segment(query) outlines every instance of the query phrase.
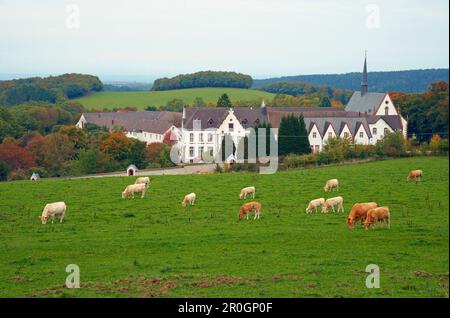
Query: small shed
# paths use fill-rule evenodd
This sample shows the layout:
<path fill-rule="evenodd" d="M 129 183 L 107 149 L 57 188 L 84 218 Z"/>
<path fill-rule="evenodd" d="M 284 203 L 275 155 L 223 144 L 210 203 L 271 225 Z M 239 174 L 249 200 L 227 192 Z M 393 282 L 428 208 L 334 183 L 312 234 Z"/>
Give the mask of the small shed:
<path fill-rule="evenodd" d="M 31 181 L 36 181 L 40 179 L 40 175 L 38 173 L 34 173 L 34 171 L 30 178 Z"/>
<path fill-rule="evenodd" d="M 128 166 L 126 172 L 127 172 L 127 176 L 135 176 L 138 169 L 137 168 L 135 165 L 132 164 Z"/>

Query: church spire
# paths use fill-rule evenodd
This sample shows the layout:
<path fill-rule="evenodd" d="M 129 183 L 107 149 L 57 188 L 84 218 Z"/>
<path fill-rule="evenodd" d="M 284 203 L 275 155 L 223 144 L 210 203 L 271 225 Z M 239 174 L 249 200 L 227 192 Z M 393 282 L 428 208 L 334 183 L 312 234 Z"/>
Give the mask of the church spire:
<path fill-rule="evenodd" d="M 367 66 L 367 52 L 366 50 L 365 56 L 363 72 L 362 76 L 361 89 L 361 96 L 362 96 L 368 92 L 368 83 Z"/>

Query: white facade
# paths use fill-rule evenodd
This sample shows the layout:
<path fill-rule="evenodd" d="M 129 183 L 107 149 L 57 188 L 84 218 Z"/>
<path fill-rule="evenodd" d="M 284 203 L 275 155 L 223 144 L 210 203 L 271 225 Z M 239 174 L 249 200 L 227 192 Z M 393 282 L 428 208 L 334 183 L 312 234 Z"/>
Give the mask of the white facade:
<path fill-rule="evenodd" d="M 389 95 L 390 94 L 385 94 L 385 96 L 384 98 L 378 107 L 378 108 L 376 111 L 375 115 L 381 116 L 388 115 L 398 115 L 397 111 Z"/>
<path fill-rule="evenodd" d="M 312 152 L 320 152 L 322 149 L 323 145 L 323 141 L 319 131 L 316 124 L 313 124 L 313 126 L 311 129 L 308 137 Z"/>
<path fill-rule="evenodd" d="M 228 114 L 218 128 L 208 128 L 203 130 L 200 122 L 197 123 L 194 119 L 193 129 L 186 129 L 182 128 L 180 141 L 181 155 L 181 160 L 184 162 L 202 162 L 206 152 L 210 156 L 215 156 L 221 148 L 222 141 L 225 136 L 226 135 L 230 136 L 234 143 L 236 148 L 243 137 L 245 137 L 249 132 L 241 124 L 234 114 L 233 110 L 231 108 Z"/>
<path fill-rule="evenodd" d="M 375 144 L 377 141 L 382 139 L 386 133 L 387 132 L 393 132 L 393 129 L 381 118 L 379 118 L 378 121 L 373 124 L 369 124 L 369 128 L 371 132 L 372 135 L 371 144 Z"/>

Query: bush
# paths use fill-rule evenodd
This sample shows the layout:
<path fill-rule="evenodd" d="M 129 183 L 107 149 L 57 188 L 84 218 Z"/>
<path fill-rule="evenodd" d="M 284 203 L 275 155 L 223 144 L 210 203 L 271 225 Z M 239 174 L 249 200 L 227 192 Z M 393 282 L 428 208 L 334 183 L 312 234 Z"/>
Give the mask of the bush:
<path fill-rule="evenodd" d="M 407 155 L 406 149 L 407 151 L 407 144 L 401 132 L 387 132 L 383 138 L 383 139 L 379 140 L 375 146 L 376 152 L 379 156 L 400 157 Z"/>
<path fill-rule="evenodd" d="M 5 181 L 11 170 L 9 166 L 6 162 L 2 161 L 0 161 L 0 181 Z"/>
<path fill-rule="evenodd" d="M 40 174 L 38 175 L 42 178 L 45 178 L 49 177 L 49 174 L 47 170 L 42 167 L 37 167 L 29 169 L 28 174 L 30 178 L 32 174 L 35 173 Z"/>
<path fill-rule="evenodd" d="M 26 170 L 20 169 L 19 170 L 15 170 L 10 173 L 8 177 L 8 181 L 23 180 L 25 180 L 29 178 L 28 173 Z"/>
<path fill-rule="evenodd" d="M 294 168 L 303 167 L 311 165 L 315 165 L 317 163 L 317 159 L 318 155 L 314 153 L 310 153 L 312 154 L 300 155 L 295 155 L 291 154 L 285 157 L 284 162 L 286 167 L 289 168 Z"/>

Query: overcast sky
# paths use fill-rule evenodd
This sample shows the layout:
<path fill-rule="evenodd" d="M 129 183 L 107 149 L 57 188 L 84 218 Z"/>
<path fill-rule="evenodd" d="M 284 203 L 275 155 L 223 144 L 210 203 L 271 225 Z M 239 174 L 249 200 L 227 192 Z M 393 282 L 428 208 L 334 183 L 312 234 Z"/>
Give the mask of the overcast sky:
<path fill-rule="evenodd" d="M 369 71 L 448 67 L 449 55 L 449 4 L 447 0 L 272 0 L 70 0 L 0 0 L 0 73 L 27 74 L 57 74 L 72 72 L 96 74 L 104 77 L 108 75 L 137 76 L 147 79 L 203 70 L 231 70 L 250 74 L 256 78 L 289 75 L 361 71 L 365 50 L 367 50 Z"/>

